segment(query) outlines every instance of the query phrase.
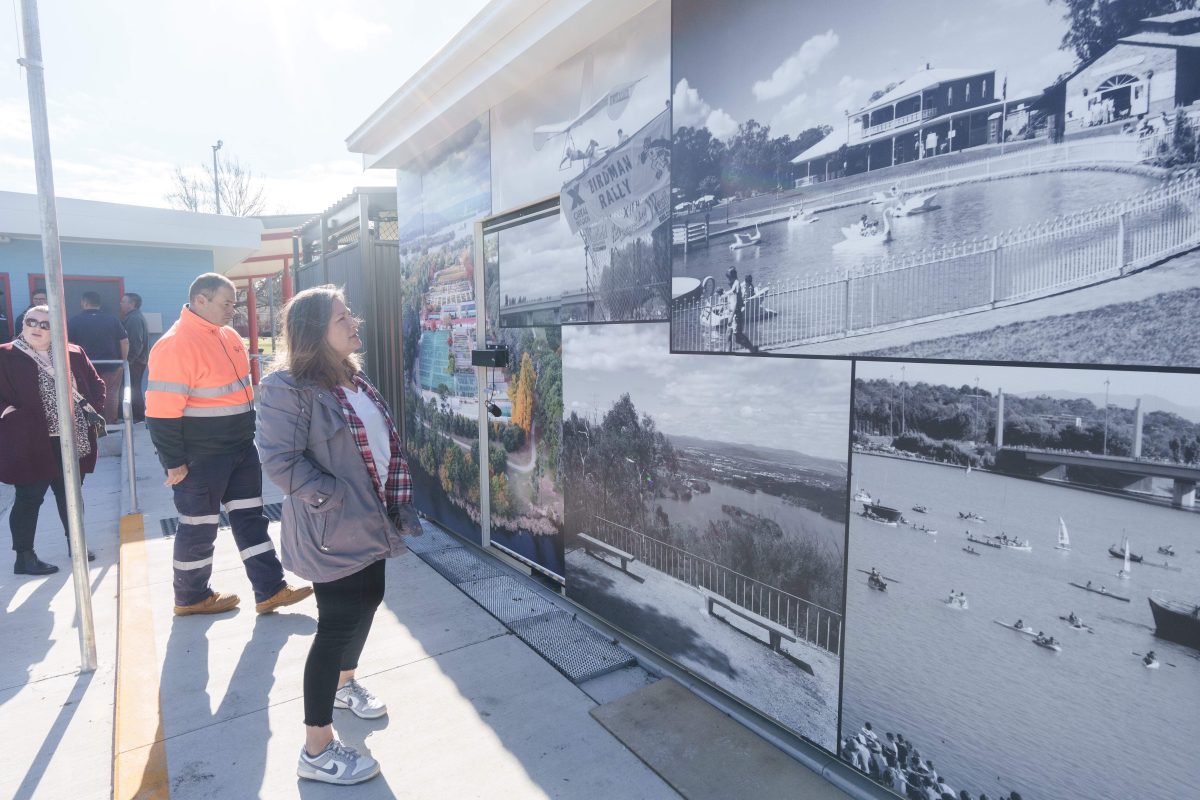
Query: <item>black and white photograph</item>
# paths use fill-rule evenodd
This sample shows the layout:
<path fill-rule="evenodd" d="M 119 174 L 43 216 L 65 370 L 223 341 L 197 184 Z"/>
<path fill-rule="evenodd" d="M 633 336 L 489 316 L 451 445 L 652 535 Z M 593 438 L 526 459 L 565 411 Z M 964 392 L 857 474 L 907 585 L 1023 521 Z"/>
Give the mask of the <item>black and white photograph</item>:
<path fill-rule="evenodd" d="M 855 376 L 841 744 L 841 758 L 903 796 L 1006 797 L 1041 798 L 1183 798 L 1193 796 L 1200 777 L 1194 750 L 1200 727 L 1200 543 L 1195 490 L 1200 477 L 1200 375 L 1092 369 L 1058 369 L 877 361 L 857 363 Z"/>
<path fill-rule="evenodd" d="M 1078 3 L 1073 0 L 924 0 L 912 3 L 679 0 L 673 6 L 672 350 L 1055 363 L 1196 366 L 1197 355 L 1175 331 L 1200 321 L 1200 175 L 1200 13 L 1190 1 Z"/>
<path fill-rule="evenodd" d="M 667 320 L 670 276 L 670 160 L 669 87 L 670 4 L 660 1 L 493 109 L 493 184 L 499 213 L 553 196 L 561 197 L 561 214 L 502 240 L 500 249 L 513 251 L 501 261 L 501 325 L 511 327 L 580 322 Z"/>
<path fill-rule="evenodd" d="M 836 750 L 842 624 L 851 364 L 842 361 L 734 359 L 668 354 L 666 323 L 563 327 L 563 449 L 559 466 L 566 494 L 566 560 L 568 596 L 712 684 L 829 751 Z"/>

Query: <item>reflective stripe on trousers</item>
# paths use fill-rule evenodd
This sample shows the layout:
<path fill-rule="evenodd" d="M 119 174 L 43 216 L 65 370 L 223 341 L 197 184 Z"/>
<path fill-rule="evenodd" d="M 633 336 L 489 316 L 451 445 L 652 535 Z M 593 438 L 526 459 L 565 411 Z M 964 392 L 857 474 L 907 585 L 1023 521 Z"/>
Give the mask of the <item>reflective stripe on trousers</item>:
<path fill-rule="evenodd" d="M 188 476 L 173 488 L 179 523 L 174 544 L 174 591 L 176 605 L 190 605 L 204 600 L 212 591 L 209 586 L 221 507 L 225 506 L 232 529 L 232 533 L 258 602 L 269 598 L 284 585 L 282 569 L 268 532 L 268 520 L 263 513 L 261 464 L 252 442 L 236 453 L 197 457 L 188 462 Z"/>

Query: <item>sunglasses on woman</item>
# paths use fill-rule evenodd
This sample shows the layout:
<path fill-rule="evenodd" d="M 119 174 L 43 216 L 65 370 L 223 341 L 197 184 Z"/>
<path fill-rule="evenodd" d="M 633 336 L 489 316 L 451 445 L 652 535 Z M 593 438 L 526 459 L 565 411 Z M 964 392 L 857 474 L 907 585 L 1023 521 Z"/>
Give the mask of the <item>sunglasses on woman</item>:
<path fill-rule="evenodd" d="M 43 321 L 27 318 L 23 321 L 26 327 L 36 327 L 46 331 L 50 330 L 50 323 L 47 321 Z"/>

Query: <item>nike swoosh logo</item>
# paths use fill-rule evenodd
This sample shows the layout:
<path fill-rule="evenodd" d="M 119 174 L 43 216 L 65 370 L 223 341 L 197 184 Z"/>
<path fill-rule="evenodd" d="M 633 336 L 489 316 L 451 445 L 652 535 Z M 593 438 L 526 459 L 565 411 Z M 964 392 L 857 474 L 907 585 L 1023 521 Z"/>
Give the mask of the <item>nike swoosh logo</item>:
<path fill-rule="evenodd" d="M 310 762 L 310 766 L 322 772 L 331 776 L 337 776 L 339 772 L 338 766 L 336 764 L 329 767 L 328 768 L 319 766 Z"/>

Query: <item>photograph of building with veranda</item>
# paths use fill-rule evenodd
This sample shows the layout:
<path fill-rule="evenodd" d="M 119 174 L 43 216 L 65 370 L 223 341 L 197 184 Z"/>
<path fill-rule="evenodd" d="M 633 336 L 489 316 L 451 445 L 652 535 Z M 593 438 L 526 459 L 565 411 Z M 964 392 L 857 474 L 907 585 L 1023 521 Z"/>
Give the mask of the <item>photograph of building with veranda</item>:
<path fill-rule="evenodd" d="M 843 2 L 677 0 L 673 28 L 673 351 L 749 351 L 983 360 L 1195 366 L 1197 355 L 1172 329 L 1200 324 L 1200 147 L 1200 13 L 1190 0 L 1118 0 L 1098 4 L 1056 0 L 922 0 L 906 4 Z"/>
<path fill-rule="evenodd" d="M 1200 780 L 1194 745 L 1200 733 L 1200 543 L 1195 490 L 1200 477 L 1200 374 L 876 361 L 857 362 L 855 375 L 851 469 L 853 502 L 849 525 L 841 758 L 904 797 L 1140 798 L 1191 799 Z"/>
<path fill-rule="evenodd" d="M 568 596 L 714 685 L 830 751 L 836 748 L 844 575 L 850 364 L 842 361 L 721 358 L 668 354 L 666 323 L 563 327 L 564 448 L 559 462 L 567 502 L 565 542 Z"/>
<path fill-rule="evenodd" d="M 448 138 L 442 145 L 397 173 L 400 260 L 403 277 L 402 315 L 404 359 L 403 431 L 417 508 L 456 533 L 478 543 L 481 539 L 479 469 L 477 460 L 479 399 L 475 368 L 471 366 L 471 352 L 477 341 L 473 222 L 491 212 L 488 119 L 485 115 Z"/>

